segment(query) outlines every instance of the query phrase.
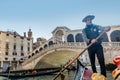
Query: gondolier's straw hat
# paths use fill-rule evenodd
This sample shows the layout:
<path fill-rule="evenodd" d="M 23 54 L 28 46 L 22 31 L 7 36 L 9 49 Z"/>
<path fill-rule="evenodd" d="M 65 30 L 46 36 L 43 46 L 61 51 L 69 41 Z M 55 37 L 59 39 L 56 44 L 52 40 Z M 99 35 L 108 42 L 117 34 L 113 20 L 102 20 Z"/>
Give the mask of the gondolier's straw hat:
<path fill-rule="evenodd" d="M 91 77 L 92 80 L 106 80 L 105 76 L 99 73 L 93 73 Z"/>
<path fill-rule="evenodd" d="M 92 20 L 96 17 L 93 15 L 89 15 L 87 16 L 84 18 L 83 18 L 82 22 L 86 22 L 88 18 L 91 20 Z"/>

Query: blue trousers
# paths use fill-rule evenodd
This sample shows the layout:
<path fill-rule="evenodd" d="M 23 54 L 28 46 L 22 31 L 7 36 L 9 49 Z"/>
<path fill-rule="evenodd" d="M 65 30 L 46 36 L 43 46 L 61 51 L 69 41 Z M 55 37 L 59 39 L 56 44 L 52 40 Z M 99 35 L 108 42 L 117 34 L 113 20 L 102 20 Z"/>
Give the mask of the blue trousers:
<path fill-rule="evenodd" d="M 97 72 L 95 64 L 95 54 L 96 54 L 98 61 L 100 65 L 101 74 L 105 76 L 106 78 L 106 71 L 104 58 L 103 49 L 102 45 L 97 45 L 99 46 L 90 47 L 88 50 L 88 52 L 91 64 L 92 69 L 95 74 Z"/>

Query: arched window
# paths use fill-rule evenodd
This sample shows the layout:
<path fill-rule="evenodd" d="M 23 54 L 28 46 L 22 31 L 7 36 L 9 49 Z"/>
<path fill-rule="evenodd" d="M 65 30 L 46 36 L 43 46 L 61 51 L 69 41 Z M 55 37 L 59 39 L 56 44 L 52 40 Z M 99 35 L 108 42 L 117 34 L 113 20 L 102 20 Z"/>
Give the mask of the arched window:
<path fill-rule="evenodd" d="M 74 39 L 73 34 L 69 34 L 67 37 L 67 42 L 74 42 Z"/>
<path fill-rule="evenodd" d="M 76 42 L 83 42 L 83 39 L 82 34 L 79 33 L 75 36 Z"/>

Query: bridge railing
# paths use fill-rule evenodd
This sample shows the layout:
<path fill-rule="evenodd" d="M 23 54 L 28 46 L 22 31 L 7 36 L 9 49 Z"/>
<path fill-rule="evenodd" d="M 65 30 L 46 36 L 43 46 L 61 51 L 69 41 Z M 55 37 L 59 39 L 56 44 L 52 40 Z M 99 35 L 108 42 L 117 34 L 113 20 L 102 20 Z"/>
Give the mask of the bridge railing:
<path fill-rule="evenodd" d="M 32 61 L 45 54 L 49 51 L 50 51 L 61 48 L 85 48 L 86 47 L 86 43 L 84 42 L 71 42 L 67 43 L 61 43 L 52 45 L 47 47 L 40 51 L 38 51 L 40 52 L 36 54 L 30 58 L 27 58 L 23 63 L 23 65 L 27 65 L 26 64 L 31 62 Z M 120 42 L 104 42 L 101 44 L 105 47 L 120 47 Z M 35 51 L 36 50 L 32 51 L 35 52 Z M 32 53 L 32 52 L 31 51 L 31 53 Z"/>
<path fill-rule="evenodd" d="M 101 44 L 105 47 L 112 47 L 110 48 L 115 47 L 120 47 L 120 42 L 104 42 Z"/>

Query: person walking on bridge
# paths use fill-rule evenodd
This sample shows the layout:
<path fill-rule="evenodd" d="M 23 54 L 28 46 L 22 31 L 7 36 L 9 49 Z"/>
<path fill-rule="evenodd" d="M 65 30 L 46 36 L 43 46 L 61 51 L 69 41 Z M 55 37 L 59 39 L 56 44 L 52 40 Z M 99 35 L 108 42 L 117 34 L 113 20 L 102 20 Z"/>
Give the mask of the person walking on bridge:
<path fill-rule="evenodd" d="M 98 25 L 93 24 L 92 21 L 95 17 L 94 15 L 90 15 L 86 16 L 85 18 L 83 18 L 82 22 L 85 22 L 86 24 L 85 28 L 82 30 L 83 36 L 84 39 L 87 45 L 90 45 L 88 44 L 93 43 L 93 45 L 92 45 L 88 48 L 88 52 L 91 64 L 91 65 L 93 72 L 93 73 L 97 73 L 96 67 L 95 64 L 95 54 L 97 57 L 98 61 L 100 65 L 101 74 L 105 76 L 106 78 L 106 72 L 105 63 L 103 51 L 103 48 L 101 44 L 102 42 L 102 38 L 101 38 L 97 40 L 96 39 L 100 34 L 101 33 L 105 30 L 106 32 L 110 30 L 111 29 L 110 26 L 102 27 Z"/>

